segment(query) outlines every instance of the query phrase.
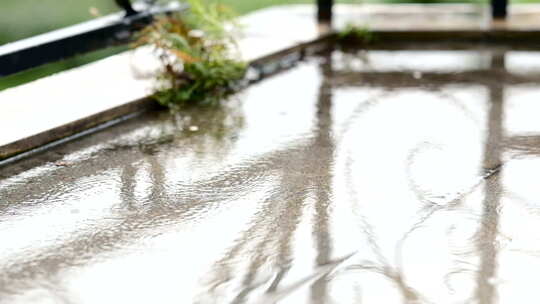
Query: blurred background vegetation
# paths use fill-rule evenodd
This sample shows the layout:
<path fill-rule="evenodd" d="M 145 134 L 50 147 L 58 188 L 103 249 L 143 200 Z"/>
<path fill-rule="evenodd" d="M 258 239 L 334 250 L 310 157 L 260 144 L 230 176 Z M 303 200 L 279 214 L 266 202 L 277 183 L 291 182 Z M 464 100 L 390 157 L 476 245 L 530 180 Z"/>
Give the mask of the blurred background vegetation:
<path fill-rule="evenodd" d="M 0 0 L 0 45 L 70 25 L 114 12 L 119 10 L 112 0 Z M 123 50 L 123 48 L 113 48 L 115 49 L 104 50 L 61 62 L 47 65 L 28 71 L 0 79 L 0 90 L 22 83 L 36 79 L 52 73 L 84 64 Z M 222 3 L 231 7 L 241 15 L 257 9 L 274 5 L 298 3 L 314 3 L 315 0 L 205 0 Z M 365 0 L 337 0 L 341 3 L 360 2 L 420 2 L 424 3 L 443 2 L 470 2 L 474 0 Z M 513 0 L 519 2 L 536 2 L 540 0 Z"/>

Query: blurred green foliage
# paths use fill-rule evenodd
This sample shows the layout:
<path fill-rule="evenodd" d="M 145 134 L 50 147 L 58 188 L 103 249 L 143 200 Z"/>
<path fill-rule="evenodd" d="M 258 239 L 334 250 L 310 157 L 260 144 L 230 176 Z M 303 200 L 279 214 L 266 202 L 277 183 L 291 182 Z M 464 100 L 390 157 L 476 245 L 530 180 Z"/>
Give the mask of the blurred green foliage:
<path fill-rule="evenodd" d="M 113 0 L 0 0 L 0 44 L 28 37 L 70 25 L 93 18 L 90 10 L 106 14 L 118 10 Z"/>

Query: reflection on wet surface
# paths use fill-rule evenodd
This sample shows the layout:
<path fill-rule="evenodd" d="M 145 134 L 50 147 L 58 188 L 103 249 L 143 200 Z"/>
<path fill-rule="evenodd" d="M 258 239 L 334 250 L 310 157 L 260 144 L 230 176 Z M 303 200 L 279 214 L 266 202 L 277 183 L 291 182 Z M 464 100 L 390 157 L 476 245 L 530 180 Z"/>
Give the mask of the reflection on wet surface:
<path fill-rule="evenodd" d="M 0 303 L 537 303 L 539 299 L 532 274 L 540 272 L 539 220 L 540 200 L 535 182 L 539 180 L 540 130 L 536 108 L 540 89 L 535 63 L 520 69 L 521 55 L 531 62 L 540 62 L 540 52 L 482 51 L 371 51 L 345 54 L 338 52 L 315 58 L 250 88 L 219 108 L 189 109 L 177 116 L 156 112 L 0 170 Z"/>

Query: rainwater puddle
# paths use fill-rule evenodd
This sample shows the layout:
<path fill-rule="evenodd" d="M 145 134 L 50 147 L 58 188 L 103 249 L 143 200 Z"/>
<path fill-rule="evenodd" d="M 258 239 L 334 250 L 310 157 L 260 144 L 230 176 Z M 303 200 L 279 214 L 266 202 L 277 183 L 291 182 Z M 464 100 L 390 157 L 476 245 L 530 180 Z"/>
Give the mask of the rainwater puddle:
<path fill-rule="evenodd" d="M 540 199 L 537 182 L 540 178 L 540 126 L 538 118 L 540 87 L 540 52 L 493 51 L 483 50 L 421 50 L 339 52 L 311 59 L 248 88 L 218 108 L 189 109 L 178 115 L 151 113 L 1 170 L 0 178 L 0 303 L 480 303 L 537 303 L 540 299 L 533 274 L 540 272 Z"/>

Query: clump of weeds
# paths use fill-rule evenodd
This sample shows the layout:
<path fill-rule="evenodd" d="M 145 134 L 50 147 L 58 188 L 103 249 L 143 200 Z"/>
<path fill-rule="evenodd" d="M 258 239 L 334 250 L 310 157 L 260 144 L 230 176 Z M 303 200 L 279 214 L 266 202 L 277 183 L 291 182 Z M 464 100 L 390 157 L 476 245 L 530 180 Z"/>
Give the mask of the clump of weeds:
<path fill-rule="evenodd" d="M 147 45 L 152 47 L 161 62 L 162 68 L 157 77 L 157 87 L 153 96 L 159 103 L 172 109 L 177 109 L 190 105 L 207 105 L 216 104 L 237 90 L 239 86 L 239 81 L 243 79 L 248 65 L 240 59 L 236 39 L 240 27 L 235 21 L 235 14 L 225 6 L 216 3 L 208 4 L 200 0 L 188 0 L 191 8 L 188 12 L 157 18 L 153 23 L 140 31 L 132 47 Z"/>
<path fill-rule="evenodd" d="M 365 26 L 359 26 L 352 23 L 348 23 L 343 30 L 338 33 L 338 40 L 343 41 L 341 42 L 348 41 L 357 41 L 365 43 L 369 43 L 374 41 L 375 39 L 373 32 L 369 28 Z"/>

